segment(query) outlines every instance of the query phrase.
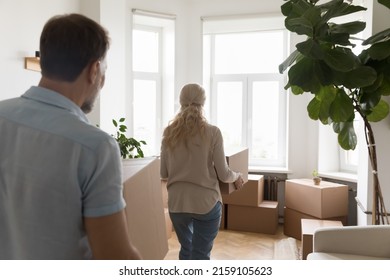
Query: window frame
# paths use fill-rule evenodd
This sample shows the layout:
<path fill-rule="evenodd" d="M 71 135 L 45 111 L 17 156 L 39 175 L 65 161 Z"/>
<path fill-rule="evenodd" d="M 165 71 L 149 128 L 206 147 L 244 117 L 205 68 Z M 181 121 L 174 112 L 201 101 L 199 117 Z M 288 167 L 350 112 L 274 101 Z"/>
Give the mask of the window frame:
<path fill-rule="evenodd" d="M 287 163 L 288 143 L 287 135 L 288 125 L 288 117 L 287 113 L 288 109 L 288 97 L 284 86 L 286 82 L 286 78 L 285 74 L 280 74 L 276 71 L 273 73 L 258 73 L 226 74 L 215 74 L 215 36 L 226 33 L 222 32 L 220 33 L 216 32 L 211 34 L 203 34 L 205 41 L 210 49 L 205 51 L 206 56 L 210 57 L 203 63 L 210 63 L 208 71 L 203 71 L 209 73 L 209 77 L 204 76 L 205 84 L 210 86 L 210 118 L 212 123 L 217 123 L 217 87 L 219 82 L 233 82 L 237 81 L 242 83 L 243 90 L 242 111 L 242 130 L 241 141 L 242 145 L 247 146 L 250 152 L 253 146 L 252 140 L 253 126 L 253 114 L 251 109 L 253 97 L 253 83 L 258 82 L 278 81 L 279 85 L 279 92 L 280 96 L 279 103 L 278 132 L 279 134 L 277 146 L 279 157 L 275 160 L 266 160 L 249 158 L 249 165 L 255 168 L 266 167 L 287 168 L 288 162 Z M 249 32 L 266 32 L 278 30 L 282 32 L 284 41 L 283 56 L 287 57 L 289 46 L 288 33 L 284 27 L 264 29 L 264 26 L 261 30 L 251 31 Z M 244 29 L 242 32 L 238 31 L 234 33 L 248 33 Z"/>
<path fill-rule="evenodd" d="M 134 87 L 136 80 L 151 81 L 156 82 L 156 101 L 155 99 L 156 117 L 154 131 L 156 138 L 152 147 L 147 140 L 147 146 L 151 147 L 151 153 L 155 154 L 159 152 L 160 147 L 161 135 L 162 104 L 163 96 L 162 82 L 163 76 L 162 70 L 163 68 L 162 64 L 163 44 L 162 42 L 163 38 L 163 32 L 162 27 L 151 26 L 142 24 L 133 24 L 132 30 L 138 30 L 150 32 L 156 32 L 158 35 L 158 72 L 152 72 L 134 71 L 133 67 L 133 63 L 131 67 L 132 75 L 132 94 L 133 92 L 132 101 L 132 106 L 135 106 L 134 101 L 135 88 Z M 143 139 L 138 139 L 135 133 L 135 112 L 134 108 L 131 112 L 131 118 L 130 133 L 138 140 L 145 140 Z M 132 58 L 134 54 L 132 51 Z"/>

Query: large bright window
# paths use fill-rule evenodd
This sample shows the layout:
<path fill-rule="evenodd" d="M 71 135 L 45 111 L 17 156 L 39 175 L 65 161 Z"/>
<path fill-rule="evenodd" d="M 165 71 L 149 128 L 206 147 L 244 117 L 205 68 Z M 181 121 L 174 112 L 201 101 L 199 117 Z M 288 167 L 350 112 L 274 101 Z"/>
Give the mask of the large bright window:
<path fill-rule="evenodd" d="M 163 115 L 169 108 L 164 106 L 168 100 L 172 99 L 169 95 L 173 95 L 174 79 L 174 21 L 172 16 L 168 18 L 162 15 L 156 14 L 156 16 L 143 15 L 141 10 L 141 14 L 137 13 L 133 15 L 132 46 L 132 90 L 131 101 L 132 105 L 130 130 L 131 136 L 137 139 L 146 141 L 147 145 L 142 147 L 146 156 L 158 155 L 160 150 L 161 136 L 161 132 L 163 125 Z"/>
<path fill-rule="evenodd" d="M 282 20 L 278 17 L 258 17 L 253 18 L 231 19 L 204 19 L 204 83 L 210 96 L 210 120 L 221 129 L 224 139 L 225 147 L 249 147 L 249 164 L 254 167 L 287 167 L 286 128 L 287 95 L 284 89 L 285 77 L 278 72 L 278 66 L 287 55 L 288 42 L 287 33 L 284 29 Z"/>

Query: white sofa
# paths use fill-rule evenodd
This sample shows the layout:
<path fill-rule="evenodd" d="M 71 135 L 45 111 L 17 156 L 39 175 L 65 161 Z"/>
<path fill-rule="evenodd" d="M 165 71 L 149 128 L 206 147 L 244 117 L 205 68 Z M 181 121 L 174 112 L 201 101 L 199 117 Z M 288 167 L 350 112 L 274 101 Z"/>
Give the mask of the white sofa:
<path fill-rule="evenodd" d="M 366 226 L 355 226 L 335 227 L 321 228 L 315 231 L 313 237 L 313 252 L 307 256 L 307 260 L 371 260 L 390 259 L 390 225 L 370 225 Z"/>

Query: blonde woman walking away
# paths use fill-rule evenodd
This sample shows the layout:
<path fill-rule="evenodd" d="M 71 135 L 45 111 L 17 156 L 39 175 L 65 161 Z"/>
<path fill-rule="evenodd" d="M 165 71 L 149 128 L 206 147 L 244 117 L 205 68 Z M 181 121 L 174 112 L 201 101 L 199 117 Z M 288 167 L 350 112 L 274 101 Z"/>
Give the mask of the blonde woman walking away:
<path fill-rule="evenodd" d="M 205 91 L 199 84 L 187 84 L 181 89 L 180 100 L 181 107 L 179 112 L 164 131 L 161 149 L 161 178 L 167 180 L 168 198 L 168 204 L 170 216 L 181 247 L 178 259 L 186 260 L 191 259 L 210 259 L 210 253 L 219 229 L 222 210 L 222 201 L 218 179 L 224 182 L 234 183 L 237 189 L 242 189 L 243 181 L 241 174 L 231 170 L 227 164 L 224 151 L 222 134 L 218 127 L 209 124 L 203 115 L 203 108 L 205 101 Z"/>

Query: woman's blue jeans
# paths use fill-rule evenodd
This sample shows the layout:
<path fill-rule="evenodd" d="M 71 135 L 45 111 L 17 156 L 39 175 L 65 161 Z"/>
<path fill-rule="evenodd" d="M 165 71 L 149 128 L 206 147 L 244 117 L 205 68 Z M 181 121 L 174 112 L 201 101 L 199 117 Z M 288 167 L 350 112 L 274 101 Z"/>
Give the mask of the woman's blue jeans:
<path fill-rule="evenodd" d="M 172 221 L 176 234 L 181 245 L 179 256 L 179 260 L 209 260 L 212 247 L 219 230 L 222 212 L 222 203 L 218 201 L 211 211 L 205 214 L 181 213 L 170 213 L 170 217 Z"/>

